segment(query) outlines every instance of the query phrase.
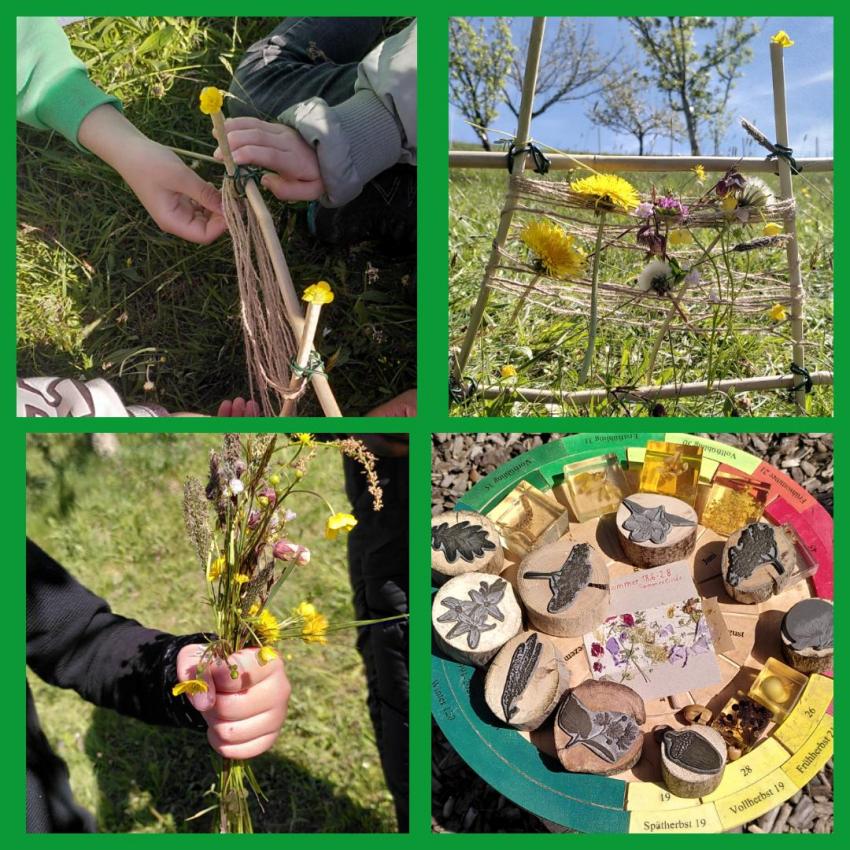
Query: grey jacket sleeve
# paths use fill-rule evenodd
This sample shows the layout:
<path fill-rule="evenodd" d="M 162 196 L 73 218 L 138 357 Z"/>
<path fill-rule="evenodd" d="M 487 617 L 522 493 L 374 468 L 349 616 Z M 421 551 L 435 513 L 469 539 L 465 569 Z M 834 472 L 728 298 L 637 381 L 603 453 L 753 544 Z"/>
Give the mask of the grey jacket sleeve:
<path fill-rule="evenodd" d="M 325 206 L 340 207 L 359 195 L 365 183 L 397 163 L 416 164 L 417 114 L 416 21 L 383 42 L 364 58 L 359 67 L 353 95 L 336 106 L 329 106 L 323 99 L 316 97 L 288 108 L 277 119 L 296 130 L 316 150 L 326 194 L 321 200 Z"/>

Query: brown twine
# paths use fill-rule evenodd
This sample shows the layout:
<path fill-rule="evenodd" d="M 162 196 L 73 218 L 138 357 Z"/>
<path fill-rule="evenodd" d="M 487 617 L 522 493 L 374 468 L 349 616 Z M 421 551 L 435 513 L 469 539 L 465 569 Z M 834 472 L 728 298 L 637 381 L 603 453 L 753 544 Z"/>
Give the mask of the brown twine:
<path fill-rule="evenodd" d="M 232 239 L 241 306 L 241 314 L 250 394 L 259 406 L 262 416 L 276 416 L 287 398 L 300 398 L 306 388 L 306 381 L 294 396 L 289 392 L 290 376 L 290 361 L 296 354 L 297 340 L 288 320 L 285 305 L 268 250 L 254 212 L 244 198 L 240 197 L 234 179 L 224 179 L 222 189 L 223 211 Z"/>

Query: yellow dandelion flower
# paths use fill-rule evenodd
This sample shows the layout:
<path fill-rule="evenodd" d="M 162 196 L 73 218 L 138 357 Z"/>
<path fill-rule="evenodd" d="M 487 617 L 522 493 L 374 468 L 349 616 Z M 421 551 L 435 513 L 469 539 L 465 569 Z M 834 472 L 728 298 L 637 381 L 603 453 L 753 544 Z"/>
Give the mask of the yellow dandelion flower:
<path fill-rule="evenodd" d="M 705 182 L 706 178 L 706 173 L 704 168 L 702 164 L 698 164 L 691 169 L 697 181 L 701 184 Z"/>
<path fill-rule="evenodd" d="M 721 201 L 721 207 L 726 212 L 732 212 L 738 207 L 738 201 L 736 197 L 730 193 L 724 196 Z"/>
<path fill-rule="evenodd" d="M 277 643 L 281 638 L 281 627 L 279 622 L 271 612 L 264 608 L 258 615 L 253 629 L 263 645 L 267 645 Z"/>
<path fill-rule="evenodd" d="M 501 367 L 500 373 L 502 378 L 506 379 L 516 377 L 518 373 L 516 367 L 510 364 L 506 364 Z"/>
<path fill-rule="evenodd" d="M 326 540 L 335 540 L 340 531 L 348 533 L 357 525 L 357 521 L 352 514 L 345 513 L 335 513 L 327 519 L 325 533 Z"/>
<path fill-rule="evenodd" d="M 570 189 L 573 193 L 586 196 L 595 200 L 597 208 L 604 210 L 610 210 L 617 209 L 625 211 L 634 209 L 640 201 L 637 191 L 628 181 L 616 175 L 610 174 L 596 174 L 577 180 L 570 185 Z"/>
<path fill-rule="evenodd" d="M 306 619 L 314 616 L 318 613 L 317 610 L 313 604 L 303 600 L 293 611 L 293 615 Z"/>
<path fill-rule="evenodd" d="M 250 577 L 245 574 L 239 573 L 234 576 L 234 582 L 240 585 L 244 584 L 250 581 Z"/>
<path fill-rule="evenodd" d="M 302 445 L 306 447 L 312 447 L 314 443 L 314 435 L 310 433 L 296 433 L 292 435 L 296 441 Z"/>
<path fill-rule="evenodd" d="M 320 305 L 331 303 L 334 299 L 334 294 L 329 284 L 325 281 L 320 281 L 307 287 L 302 296 L 302 300 L 313 304 Z"/>
<path fill-rule="evenodd" d="M 263 666 L 269 662 L 279 657 L 279 653 L 273 648 L 269 646 L 262 646 L 257 655 L 259 664 Z"/>
<path fill-rule="evenodd" d="M 248 616 L 252 617 L 257 615 L 260 611 L 260 607 L 259 603 L 253 603 L 250 607 L 247 612 Z"/>
<path fill-rule="evenodd" d="M 213 581 L 219 578 L 224 571 L 225 563 L 225 559 L 222 555 L 212 560 L 211 560 L 207 568 L 206 576 L 208 581 Z"/>
<path fill-rule="evenodd" d="M 780 30 L 771 37 L 771 42 L 778 44 L 785 48 L 791 47 L 795 43 L 784 30 Z"/>
<path fill-rule="evenodd" d="M 769 315 L 772 320 L 777 322 L 784 321 L 787 317 L 787 310 L 784 305 L 777 303 L 772 306 L 768 312 Z"/>
<path fill-rule="evenodd" d="M 209 687 L 205 681 L 198 679 L 189 679 L 175 685 L 172 689 L 172 695 L 176 697 L 183 694 L 194 695 L 207 692 Z"/>
<path fill-rule="evenodd" d="M 202 113 L 210 115 L 221 111 L 224 99 L 223 94 L 217 87 L 206 87 L 200 92 L 199 101 L 200 109 Z"/>
<path fill-rule="evenodd" d="M 783 232 L 783 226 L 775 222 L 770 222 L 764 225 L 763 231 L 763 235 L 767 237 L 772 237 L 778 235 Z"/>
<path fill-rule="evenodd" d="M 673 248 L 678 248 L 693 242 L 693 236 L 688 230 L 679 228 L 671 231 L 668 235 L 668 245 Z"/>
<path fill-rule="evenodd" d="M 317 613 L 304 621 L 301 634 L 302 638 L 305 642 L 315 642 L 323 645 L 327 643 L 326 634 L 328 627 L 328 622 L 325 616 Z"/>
<path fill-rule="evenodd" d="M 547 274 L 555 278 L 574 277 L 581 273 L 584 267 L 585 259 L 583 254 L 574 244 L 574 238 L 557 225 L 547 220 L 542 220 L 529 223 L 520 233 L 520 239 L 536 257 Z"/>

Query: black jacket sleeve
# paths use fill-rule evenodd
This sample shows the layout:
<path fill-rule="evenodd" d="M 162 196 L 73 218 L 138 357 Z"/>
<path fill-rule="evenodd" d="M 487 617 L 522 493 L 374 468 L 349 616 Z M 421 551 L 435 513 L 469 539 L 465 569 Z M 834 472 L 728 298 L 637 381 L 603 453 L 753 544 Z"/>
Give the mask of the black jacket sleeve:
<path fill-rule="evenodd" d="M 207 728 L 204 720 L 184 697 L 173 698 L 171 688 L 176 682 L 176 656 L 186 644 L 206 642 L 203 634 L 176 636 L 144 627 L 137 622 L 114 614 L 106 601 L 86 589 L 52 558 L 28 539 L 27 544 L 27 665 L 43 680 L 59 687 L 72 689 L 87 701 L 151 723 L 201 729 Z"/>

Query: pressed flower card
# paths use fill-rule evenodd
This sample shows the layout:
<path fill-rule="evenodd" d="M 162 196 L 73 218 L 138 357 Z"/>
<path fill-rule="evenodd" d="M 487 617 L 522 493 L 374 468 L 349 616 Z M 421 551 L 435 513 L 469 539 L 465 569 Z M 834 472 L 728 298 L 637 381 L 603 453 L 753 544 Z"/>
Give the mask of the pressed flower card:
<path fill-rule="evenodd" d="M 629 685 L 646 700 L 665 697 L 716 683 L 721 679 L 711 633 L 702 601 L 693 582 L 688 564 L 683 562 L 640 571 L 611 582 L 609 615 L 599 627 L 584 637 L 585 647 L 593 677 Z"/>

